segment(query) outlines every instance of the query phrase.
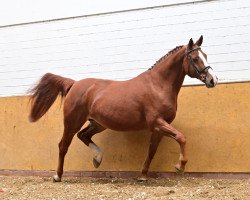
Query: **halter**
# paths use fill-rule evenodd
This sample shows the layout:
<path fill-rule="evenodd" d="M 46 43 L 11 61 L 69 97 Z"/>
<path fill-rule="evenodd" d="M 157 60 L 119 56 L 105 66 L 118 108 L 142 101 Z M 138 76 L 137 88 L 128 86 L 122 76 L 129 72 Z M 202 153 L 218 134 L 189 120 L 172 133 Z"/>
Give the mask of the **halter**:
<path fill-rule="evenodd" d="M 209 66 L 205 66 L 202 70 L 199 70 L 197 66 L 193 60 L 190 54 L 191 52 L 201 49 L 200 47 L 196 47 L 196 48 L 190 50 L 186 52 L 186 54 L 188 58 L 188 60 L 192 66 L 195 70 L 197 74 L 202 81 L 203 77 L 202 79 L 202 73 L 207 69 L 213 69 Z M 206 75 L 205 79 L 207 77 L 207 73 Z"/>

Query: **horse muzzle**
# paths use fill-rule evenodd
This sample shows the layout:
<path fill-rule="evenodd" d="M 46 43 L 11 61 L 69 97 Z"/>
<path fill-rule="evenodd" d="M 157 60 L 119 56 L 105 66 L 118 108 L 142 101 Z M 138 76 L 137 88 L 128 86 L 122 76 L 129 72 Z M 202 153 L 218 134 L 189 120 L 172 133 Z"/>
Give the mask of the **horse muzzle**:
<path fill-rule="evenodd" d="M 218 82 L 218 78 L 217 77 L 214 73 L 212 69 L 209 69 L 205 80 L 205 84 L 207 88 L 212 88 L 216 86 Z"/>

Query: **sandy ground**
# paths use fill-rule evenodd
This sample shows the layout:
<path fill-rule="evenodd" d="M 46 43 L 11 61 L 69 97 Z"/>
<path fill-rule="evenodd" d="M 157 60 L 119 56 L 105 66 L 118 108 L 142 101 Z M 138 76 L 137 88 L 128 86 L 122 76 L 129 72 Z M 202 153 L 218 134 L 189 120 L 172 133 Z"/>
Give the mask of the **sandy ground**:
<path fill-rule="evenodd" d="M 0 176 L 0 199 L 16 199 L 20 200 L 25 199 L 59 200 L 70 199 L 125 199 L 129 200 L 136 199 L 193 199 L 197 200 L 202 199 L 228 199 L 239 200 L 241 199 L 250 200 L 250 180 L 234 180 L 230 179 L 226 180 L 218 179 L 191 178 L 179 177 L 168 179 L 150 179 L 145 182 L 140 182 L 135 179 L 120 179 L 112 178 L 108 179 L 80 178 L 64 178 L 61 183 L 53 183 L 51 178 L 31 177 Z"/>

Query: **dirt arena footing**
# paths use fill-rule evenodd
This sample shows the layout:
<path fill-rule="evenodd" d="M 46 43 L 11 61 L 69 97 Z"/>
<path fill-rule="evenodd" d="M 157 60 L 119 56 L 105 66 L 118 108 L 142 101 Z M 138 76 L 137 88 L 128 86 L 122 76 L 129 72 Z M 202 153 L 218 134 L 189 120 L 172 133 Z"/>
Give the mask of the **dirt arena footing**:
<path fill-rule="evenodd" d="M 153 178 L 168 178 L 181 176 L 186 177 L 204 178 L 227 179 L 250 179 L 250 173 L 245 173 L 239 172 L 235 173 L 225 172 L 186 172 L 183 174 L 177 174 L 173 172 L 149 172 L 148 177 Z M 130 178 L 139 177 L 141 173 L 138 171 L 65 171 L 63 176 L 66 177 L 83 177 L 104 178 Z M 49 177 L 55 175 L 55 171 L 30 170 L 0 170 L 0 175 L 5 176 L 28 176 Z"/>

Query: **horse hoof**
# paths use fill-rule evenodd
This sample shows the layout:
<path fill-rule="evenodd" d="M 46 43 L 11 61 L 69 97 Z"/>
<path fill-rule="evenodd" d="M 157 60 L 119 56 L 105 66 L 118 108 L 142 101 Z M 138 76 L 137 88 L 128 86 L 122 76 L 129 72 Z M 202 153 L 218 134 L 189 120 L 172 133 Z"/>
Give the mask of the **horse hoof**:
<path fill-rule="evenodd" d="M 175 166 L 175 170 L 176 174 L 181 175 L 185 174 L 184 173 L 184 170 L 182 169 L 177 166 Z"/>
<path fill-rule="evenodd" d="M 147 182 L 148 180 L 149 179 L 145 176 L 142 176 L 136 179 L 138 180 L 136 181 L 141 182 Z"/>
<path fill-rule="evenodd" d="M 51 178 L 53 178 L 53 182 L 61 182 L 61 178 L 57 175 L 55 175 Z"/>
<path fill-rule="evenodd" d="M 95 168 L 98 168 L 100 166 L 101 162 L 102 161 L 99 161 L 95 158 L 93 158 L 93 164 Z"/>

